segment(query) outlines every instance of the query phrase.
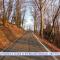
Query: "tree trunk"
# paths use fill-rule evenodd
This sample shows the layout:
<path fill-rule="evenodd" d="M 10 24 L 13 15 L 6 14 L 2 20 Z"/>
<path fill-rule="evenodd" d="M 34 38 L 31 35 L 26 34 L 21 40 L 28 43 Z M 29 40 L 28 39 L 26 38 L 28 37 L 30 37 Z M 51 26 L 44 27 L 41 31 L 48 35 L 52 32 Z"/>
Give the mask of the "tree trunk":
<path fill-rule="evenodd" d="M 34 18 L 34 32 L 37 32 L 37 24 L 36 15 Z"/>
<path fill-rule="evenodd" d="M 43 38 L 43 34 L 44 24 L 44 16 L 43 15 L 44 7 L 42 7 L 43 3 L 42 5 L 42 1 L 40 1 L 40 9 L 41 21 L 41 29 L 40 27 L 41 33 L 40 31 L 41 35 L 41 38 Z"/>
<path fill-rule="evenodd" d="M 6 21 L 5 17 L 6 19 L 5 12 L 4 0 L 3 1 L 3 18 L 2 23 L 3 21 L 3 26 L 5 26 Z"/>
<path fill-rule="evenodd" d="M 8 20 L 9 18 L 9 17 L 11 13 L 12 10 L 13 2 L 12 0 L 9 0 L 8 9 Z"/>
<path fill-rule="evenodd" d="M 17 0 L 16 1 L 16 23 L 17 27 L 20 27 L 21 25 L 21 11 L 20 13 L 21 4 L 19 2 L 21 1 Z"/>

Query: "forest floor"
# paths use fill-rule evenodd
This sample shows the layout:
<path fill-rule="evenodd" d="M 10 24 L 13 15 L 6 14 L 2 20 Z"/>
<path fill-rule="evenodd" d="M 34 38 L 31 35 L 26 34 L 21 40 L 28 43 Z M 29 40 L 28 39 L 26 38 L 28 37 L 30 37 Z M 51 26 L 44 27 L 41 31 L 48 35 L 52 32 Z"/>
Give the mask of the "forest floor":
<path fill-rule="evenodd" d="M 9 23 L 7 23 L 5 27 L 1 25 L 0 28 L 0 51 L 3 49 L 7 48 L 8 46 L 12 44 L 12 42 L 13 42 L 18 39 L 22 36 L 23 36 L 24 32 L 25 31 L 21 28 L 17 28 L 17 26 L 15 25 L 13 25 Z"/>
<path fill-rule="evenodd" d="M 48 48 L 53 52 L 60 52 L 60 49 L 52 43 L 51 43 L 47 40 L 45 38 L 41 39 L 40 35 L 37 33 L 35 33 L 35 34 L 40 41 Z"/>

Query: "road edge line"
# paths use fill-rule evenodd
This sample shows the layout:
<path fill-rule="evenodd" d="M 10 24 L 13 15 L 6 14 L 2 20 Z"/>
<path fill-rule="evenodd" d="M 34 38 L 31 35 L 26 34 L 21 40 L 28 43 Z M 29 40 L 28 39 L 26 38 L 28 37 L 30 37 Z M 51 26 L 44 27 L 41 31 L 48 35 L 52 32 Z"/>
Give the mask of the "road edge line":
<path fill-rule="evenodd" d="M 41 41 L 39 37 L 37 37 L 33 32 L 33 37 L 35 37 L 40 44 L 48 51 L 46 52 L 51 52 Z M 59 60 L 54 56 L 52 56 L 54 60 Z"/>

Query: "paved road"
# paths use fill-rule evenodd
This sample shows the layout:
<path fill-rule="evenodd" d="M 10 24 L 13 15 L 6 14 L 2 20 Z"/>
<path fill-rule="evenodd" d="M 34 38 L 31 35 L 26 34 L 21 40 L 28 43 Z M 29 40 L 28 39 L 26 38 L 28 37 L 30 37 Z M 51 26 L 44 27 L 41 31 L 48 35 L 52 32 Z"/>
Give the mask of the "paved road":
<path fill-rule="evenodd" d="M 38 41 L 34 38 L 32 33 L 30 32 L 29 32 L 25 34 L 21 39 L 17 40 L 14 44 L 4 51 L 5 52 L 47 52 L 47 50 L 41 45 L 43 44 L 38 43 Z M 55 60 L 55 58 L 51 57 L 46 57 L 42 56 L 44 57 L 40 56 L 42 57 L 0 57 L 0 60 Z"/>
<path fill-rule="evenodd" d="M 46 48 L 45 50 L 44 47 L 40 44 L 38 42 L 33 36 L 33 34 L 29 32 L 30 33 L 26 33 L 22 38 L 18 40 L 11 46 L 7 49 L 6 48 L 5 52 L 9 51 L 7 52 L 13 52 L 11 51 L 16 52 L 18 51 L 19 52 L 24 52 L 22 51 L 27 52 L 46 52 Z"/>

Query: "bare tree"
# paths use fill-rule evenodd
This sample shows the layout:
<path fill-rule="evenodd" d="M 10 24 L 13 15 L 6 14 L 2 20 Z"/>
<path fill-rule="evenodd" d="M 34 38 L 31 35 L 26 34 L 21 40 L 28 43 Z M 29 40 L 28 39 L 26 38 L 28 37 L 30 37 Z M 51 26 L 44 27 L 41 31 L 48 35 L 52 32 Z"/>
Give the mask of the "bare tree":
<path fill-rule="evenodd" d="M 6 19 L 5 13 L 5 9 L 4 0 L 3 1 L 3 26 L 5 26 L 6 21 L 5 17 Z"/>
<path fill-rule="evenodd" d="M 21 13 L 20 8 L 21 10 L 21 5 L 20 0 L 16 0 L 16 23 L 17 27 L 20 27 L 21 25 Z"/>
<path fill-rule="evenodd" d="M 26 10 L 26 6 L 23 12 L 22 10 L 22 14 L 23 16 L 21 22 L 23 28 L 23 25 L 24 21 Z"/>
<path fill-rule="evenodd" d="M 40 32 L 42 38 L 43 38 L 43 34 L 44 24 L 44 20 L 43 16 L 44 18 L 43 13 L 44 9 L 42 1 L 44 0 L 34 0 L 36 1 L 34 2 L 40 11 L 40 17 L 41 23 L 40 27 L 41 25 Z M 46 1 L 44 1 L 44 2 L 45 2 Z"/>
<path fill-rule="evenodd" d="M 52 33 L 52 32 L 56 32 L 55 31 L 55 21 L 57 17 L 59 14 L 60 8 L 60 4 L 56 12 L 56 13 L 53 18 L 53 26 L 52 24 L 51 35 Z M 55 34 L 53 33 L 53 35 Z M 51 36 L 50 34 L 50 38 Z"/>
<path fill-rule="evenodd" d="M 8 10 L 7 8 L 8 16 L 8 20 L 12 11 L 13 4 L 13 0 L 9 0 L 8 5 Z"/>
<path fill-rule="evenodd" d="M 35 10 L 35 13 L 33 17 L 34 17 L 34 32 L 37 32 L 37 18 L 36 14 L 37 15 Z"/>
<path fill-rule="evenodd" d="M 37 15 L 36 6 L 32 7 L 34 8 L 33 12 L 31 9 L 31 13 L 33 17 L 34 21 L 34 32 L 37 32 Z"/>

